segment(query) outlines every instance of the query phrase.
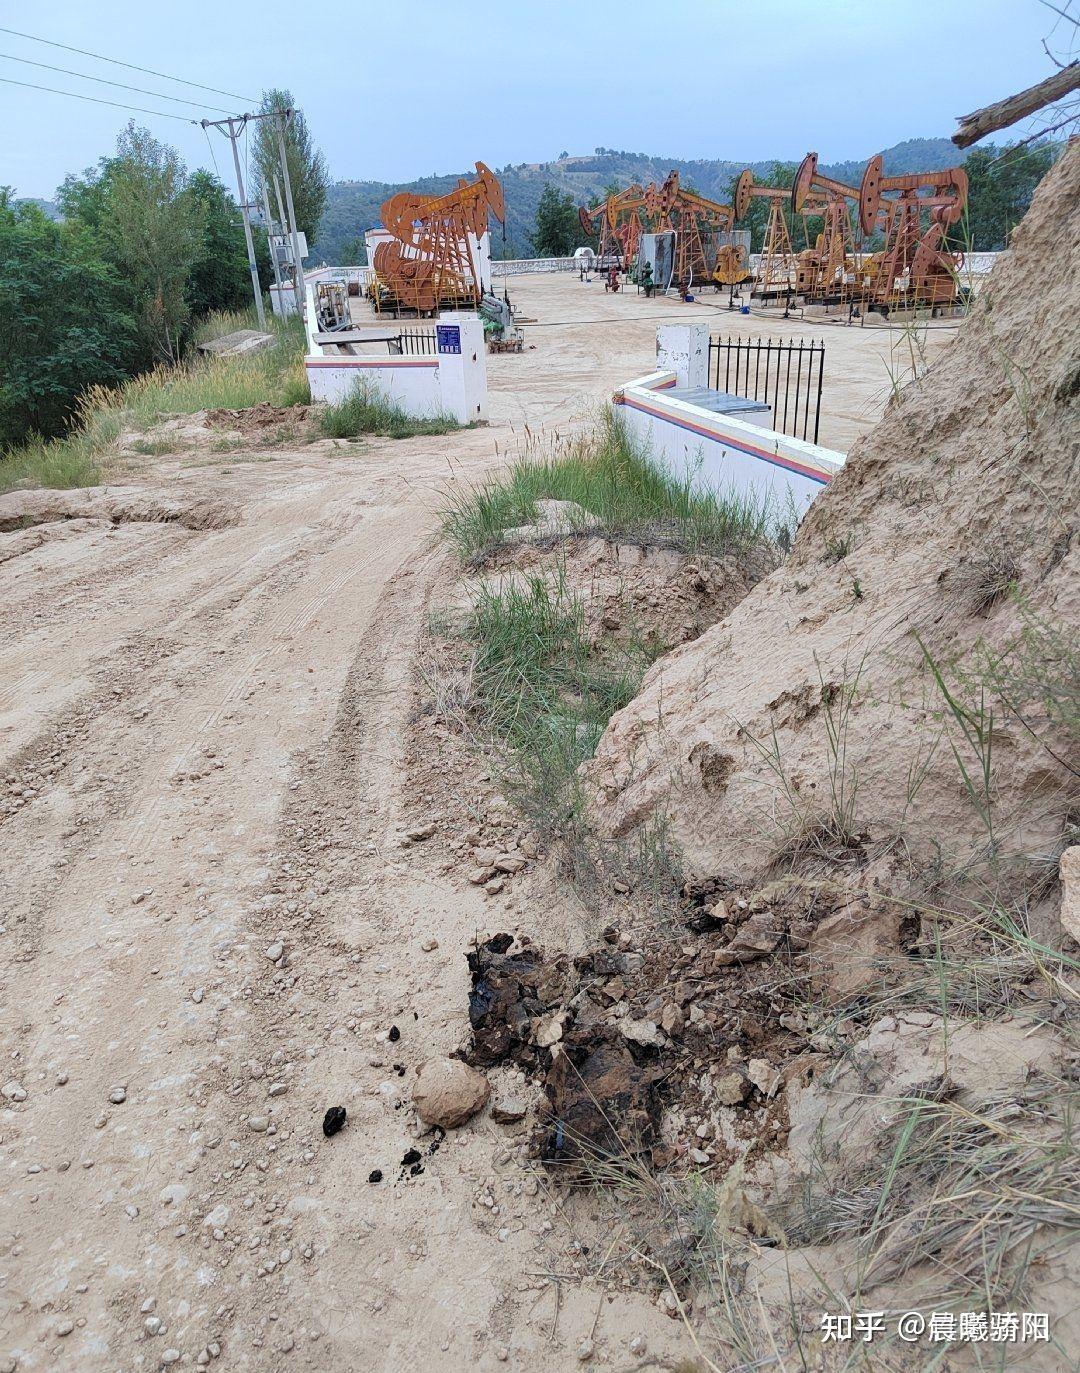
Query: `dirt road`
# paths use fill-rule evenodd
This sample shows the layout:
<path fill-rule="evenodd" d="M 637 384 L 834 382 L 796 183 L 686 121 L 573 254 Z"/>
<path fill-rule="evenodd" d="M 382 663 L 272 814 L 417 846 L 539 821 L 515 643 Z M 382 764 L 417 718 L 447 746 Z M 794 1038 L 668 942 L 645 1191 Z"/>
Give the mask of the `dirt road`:
<path fill-rule="evenodd" d="M 646 1300 L 574 1282 L 575 1229 L 520 1158 L 520 1138 L 486 1118 L 442 1141 L 411 1138 L 405 1106 L 414 1066 L 461 1043 L 466 1027 L 465 947 L 497 917 L 480 891 L 401 844 L 402 828 L 424 799 L 402 793 L 414 650 L 433 588 L 448 574 L 433 535 L 438 491 L 453 469 L 472 478 L 492 466 L 514 420 L 565 422 L 625 375 L 624 361 L 596 336 L 591 366 L 553 330 L 536 331 L 537 351 L 493 365 L 494 426 L 441 440 L 369 442 L 352 451 L 157 459 L 132 483 L 143 518 L 87 515 L 0 534 L 4 667 L 0 696 L 0 891 L 0 975 L 4 1059 L 0 1119 L 0 1369 L 304 1368 L 370 1370 L 573 1367 L 581 1340 L 607 1341 L 615 1366 L 631 1366 L 627 1340 L 642 1335 L 657 1358 L 686 1347 L 681 1329 Z M 348 1107 L 349 1127 L 330 1141 L 320 1131 L 324 1110 L 340 1103 Z M 523 369 L 546 368 L 534 393 L 521 386 Z M 413 1144 L 423 1153 L 421 1174 L 401 1165 Z M 575 924 L 569 900 L 553 918 Z"/>
<path fill-rule="evenodd" d="M 401 848 L 403 749 L 411 698 L 412 652 L 443 557 L 432 543 L 432 490 L 446 472 L 445 454 L 385 442 L 363 455 L 224 464 L 230 471 L 159 464 L 153 486 L 223 529 L 79 519 L 6 535 L 25 550 L 0 566 L 8 654 L 4 688 L 3 999 L 5 1007 L 0 1367 L 101 1369 L 194 1366 L 220 1348 L 223 1367 L 494 1368 L 510 1348 L 517 1368 L 545 1367 L 593 1316 L 567 1295 L 556 1346 L 549 1344 L 552 1292 L 539 1277 L 571 1240 L 563 1223 L 555 1234 L 541 1187 L 511 1154 L 515 1140 L 489 1120 L 444 1141 L 414 1178 L 401 1163 L 414 1141 L 401 1113 L 415 1065 L 459 1045 L 466 1030 L 465 947 L 493 915 L 477 888 L 433 874 L 416 850 Z M 482 468 L 494 452 L 490 433 L 457 437 L 457 459 Z M 320 1132 L 327 1106 L 346 1104 L 350 1125 L 330 1142 Z"/>

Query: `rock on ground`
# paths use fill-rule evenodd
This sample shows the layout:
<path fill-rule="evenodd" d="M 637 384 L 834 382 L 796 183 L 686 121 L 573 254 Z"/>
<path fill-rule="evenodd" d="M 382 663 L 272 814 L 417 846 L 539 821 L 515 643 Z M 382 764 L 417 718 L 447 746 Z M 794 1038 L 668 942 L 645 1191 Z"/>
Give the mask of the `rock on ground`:
<path fill-rule="evenodd" d="M 485 1076 L 458 1059 L 429 1060 L 420 1069 L 413 1087 L 413 1100 L 421 1120 L 428 1125 L 449 1129 L 460 1126 L 485 1105 L 490 1094 L 490 1084 Z"/>

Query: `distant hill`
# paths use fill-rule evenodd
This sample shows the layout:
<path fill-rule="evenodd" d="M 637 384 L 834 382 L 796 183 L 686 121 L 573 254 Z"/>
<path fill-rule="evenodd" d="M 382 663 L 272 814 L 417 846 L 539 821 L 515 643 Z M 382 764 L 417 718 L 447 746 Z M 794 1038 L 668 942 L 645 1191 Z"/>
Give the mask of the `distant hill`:
<path fill-rule="evenodd" d="M 507 203 L 506 252 L 496 227 L 493 248 L 497 256 L 528 256 L 532 251 L 530 236 L 538 200 L 548 183 L 571 193 L 579 205 L 603 194 L 607 186 L 662 181 L 670 170 L 678 170 L 683 184 L 714 200 L 727 201 L 734 176 L 748 165 L 761 177 L 772 168 L 773 159 L 754 162 L 723 160 L 690 160 L 599 148 L 590 156 L 563 156 L 551 162 L 509 165 L 495 169 L 502 183 Z M 471 169 L 399 184 L 368 181 L 340 181 L 330 186 L 325 213 L 313 249 L 313 260 L 339 265 L 355 260 L 355 240 L 379 220 L 381 204 L 395 191 L 406 190 L 423 194 L 443 194 L 453 188 L 460 177 L 474 174 Z M 907 140 L 884 152 L 885 172 L 892 174 L 954 166 L 962 156 L 948 138 Z M 825 174 L 857 184 L 872 151 L 862 158 L 821 166 Z"/>
<path fill-rule="evenodd" d="M 25 197 L 14 200 L 15 205 L 26 203 L 33 204 L 40 208 L 49 219 L 56 221 L 62 220 L 62 216 L 55 202 L 39 198 L 29 197 Z"/>

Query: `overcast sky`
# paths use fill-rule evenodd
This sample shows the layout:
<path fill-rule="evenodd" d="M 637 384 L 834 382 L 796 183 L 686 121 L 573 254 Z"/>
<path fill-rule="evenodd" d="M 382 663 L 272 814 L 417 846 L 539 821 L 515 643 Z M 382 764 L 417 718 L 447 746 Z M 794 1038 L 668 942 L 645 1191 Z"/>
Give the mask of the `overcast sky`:
<path fill-rule="evenodd" d="M 517 0 L 366 0 L 365 4 L 315 5 L 307 22 L 303 6 L 271 0 L 189 0 L 182 5 L 141 0 L 52 0 L 39 6 L 0 0 L 0 25 L 229 91 L 229 97 L 198 90 L 0 32 L 0 76 L 200 119 L 249 107 L 265 87 L 286 86 L 304 109 L 334 177 L 399 181 L 489 163 L 544 161 L 605 146 L 684 158 L 796 159 L 812 147 L 825 162 L 870 155 L 907 137 L 951 135 L 955 117 L 1039 80 L 1052 70 L 1040 40 L 1065 56 L 1078 30 L 1036 0 L 695 0 L 521 3 Z M 60 180 L 112 151 L 126 111 L 0 83 L 0 184 L 13 184 L 20 195 L 51 197 Z M 233 184 L 227 142 L 174 119 L 138 114 L 133 117 L 179 148 L 189 165 L 215 166 Z M 15 56 L 191 99 L 200 107 L 182 105 L 11 61 Z"/>

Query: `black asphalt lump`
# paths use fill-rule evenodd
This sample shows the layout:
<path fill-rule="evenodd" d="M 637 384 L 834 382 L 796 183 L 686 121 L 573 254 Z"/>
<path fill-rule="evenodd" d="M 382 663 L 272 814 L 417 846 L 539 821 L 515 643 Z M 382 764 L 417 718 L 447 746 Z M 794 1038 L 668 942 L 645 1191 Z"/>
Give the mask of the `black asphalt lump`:
<path fill-rule="evenodd" d="M 337 1134 L 345 1126 L 347 1113 L 346 1108 L 342 1106 L 334 1106 L 327 1110 L 323 1119 L 322 1128 L 325 1137 L 330 1138 Z"/>

